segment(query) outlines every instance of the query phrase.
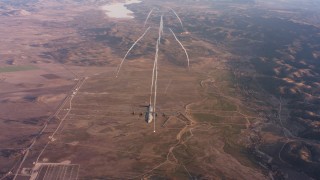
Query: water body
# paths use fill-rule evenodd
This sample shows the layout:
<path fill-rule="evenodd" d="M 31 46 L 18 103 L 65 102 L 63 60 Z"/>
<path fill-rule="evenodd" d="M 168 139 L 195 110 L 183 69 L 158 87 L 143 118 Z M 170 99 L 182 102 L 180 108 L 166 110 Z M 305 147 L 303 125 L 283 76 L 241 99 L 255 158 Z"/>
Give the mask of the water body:
<path fill-rule="evenodd" d="M 134 18 L 133 13 L 133 12 L 127 9 L 126 5 L 137 3 L 141 3 L 143 1 L 137 0 L 127 0 L 126 2 L 122 3 L 114 3 L 105 5 L 101 7 L 105 12 L 108 17 L 115 18 L 124 18 L 129 19 Z"/>

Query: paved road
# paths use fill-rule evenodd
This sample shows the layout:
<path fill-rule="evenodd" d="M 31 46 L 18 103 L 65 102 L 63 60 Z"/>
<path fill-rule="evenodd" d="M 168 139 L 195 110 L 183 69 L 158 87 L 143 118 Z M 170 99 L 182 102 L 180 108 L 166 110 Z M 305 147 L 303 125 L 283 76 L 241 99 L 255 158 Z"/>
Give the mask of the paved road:
<path fill-rule="evenodd" d="M 44 125 L 35 137 L 31 140 L 31 144 L 24 150 L 24 155 L 16 171 L 15 175 L 13 179 L 14 180 L 19 176 L 19 172 L 21 171 L 21 168 L 28 156 L 31 149 L 32 149 L 36 142 L 41 136 L 47 127 L 50 122 L 51 122 L 53 118 L 57 116 L 66 104 L 66 103 L 72 99 L 75 94 L 83 84 L 84 82 L 88 77 L 84 77 L 78 80 L 78 81 L 68 93 L 64 100 L 61 102 L 57 108 L 57 109 L 46 121 Z M 56 127 L 59 128 L 60 126 Z"/>

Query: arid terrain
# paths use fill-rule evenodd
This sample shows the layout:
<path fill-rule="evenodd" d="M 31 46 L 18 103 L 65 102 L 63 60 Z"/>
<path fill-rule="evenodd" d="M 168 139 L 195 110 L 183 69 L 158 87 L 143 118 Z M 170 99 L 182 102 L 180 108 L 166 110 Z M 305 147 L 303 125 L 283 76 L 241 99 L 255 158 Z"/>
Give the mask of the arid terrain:
<path fill-rule="evenodd" d="M 125 1 L 107 0 L 16 0 L 0 0 L 0 180 L 7 180 L 98 179 L 311 179 L 320 179 L 320 20 L 320 3 L 315 0 L 309 0 L 303 3 L 297 0 L 283 1 L 237 0 L 179 0 L 169 1 L 145 0 L 124 6 L 133 12 L 130 18 L 117 18 L 108 16 L 101 6 Z M 155 121 L 148 124 L 145 120 L 151 92 L 152 76 L 156 53 L 158 53 L 157 90 Z M 127 51 L 136 43 L 124 61 L 117 77 L 117 71 Z M 162 22 L 163 26 L 162 37 L 157 42 Z M 136 41 L 149 28 L 148 32 L 140 41 Z M 176 39 L 171 31 L 175 32 Z"/>

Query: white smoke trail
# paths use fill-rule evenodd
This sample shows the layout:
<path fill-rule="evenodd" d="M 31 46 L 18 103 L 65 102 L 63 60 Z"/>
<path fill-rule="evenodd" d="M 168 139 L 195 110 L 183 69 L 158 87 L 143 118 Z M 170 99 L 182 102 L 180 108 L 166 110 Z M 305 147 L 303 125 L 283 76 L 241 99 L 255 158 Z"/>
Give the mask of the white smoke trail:
<path fill-rule="evenodd" d="M 159 38 L 158 36 L 159 41 L 160 41 L 163 30 L 163 15 L 161 15 L 160 21 L 159 34 Z"/>
<path fill-rule="evenodd" d="M 188 67 L 189 69 L 189 64 L 190 62 L 188 54 L 184 46 L 183 45 L 178 39 L 175 34 L 170 27 L 169 29 L 172 33 L 176 40 L 180 45 L 183 49 L 186 55 L 188 63 Z"/>
<path fill-rule="evenodd" d="M 155 128 L 156 120 L 156 109 L 157 93 L 157 87 L 158 67 L 157 62 L 158 64 L 157 60 L 158 62 L 158 52 L 159 48 L 160 36 L 159 39 L 158 38 L 156 48 L 155 63 L 155 76 L 154 91 L 154 106 L 153 104 L 154 111 L 153 109 L 154 115 L 154 132 L 156 132 Z"/>
<path fill-rule="evenodd" d="M 161 17 L 161 37 L 163 35 L 164 31 L 164 27 L 163 14 Z"/>
<path fill-rule="evenodd" d="M 117 72 L 116 77 L 118 77 L 118 75 L 122 66 L 123 63 L 129 53 L 133 48 L 146 34 L 149 30 L 150 29 L 150 25 L 145 31 L 133 44 L 127 52 L 122 60 L 120 64 Z"/>
<path fill-rule="evenodd" d="M 156 46 L 155 63 L 155 78 L 154 82 L 155 80 L 154 86 L 155 84 L 154 91 L 154 112 L 153 110 L 154 114 L 154 132 L 155 132 L 156 116 L 156 109 L 157 93 L 157 88 L 158 72 L 158 59 L 159 47 L 161 39 L 161 36 L 163 32 L 163 16 L 161 16 L 159 31 L 159 35 Z"/>
<path fill-rule="evenodd" d="M 152 101 L 152 94 L 154 93 L 152 93 L 154 89 L 153 88 L 154 85 L 156 81 L 154 80 L 155 72 L 155 71 L 157 67 L 158 51 L 158 47 L 161 39 L 161 35 L 163 31 L 163 16 L 161 16 L 160 24 L 159 29 L 159 35 L 157 40 L 156 49 L 155 59 L 153 68 L 152 77 L 151 89 L 150 96 L 150 105 Z"/>
<path fill-rule="evenodd" d="M 145 27 L 149 18 L 152 13 L 154 9 L 153 7 L 150 12 L 148 14 L 146 19 L 144 23 L 144 26 L 142 27 Z"/>
<path fill-rule="evenodd" d="M 162 27 L 161 28 L 161 34 L 162 36 L 164 32 L 163 28 L 164 29 L 163 16 L 161 16 Z"/>
<path fill-rule="evenodd" d="M 156 61 L 154 61 L 153 69 L 152 74 L 152 81 L 151 86 L 150 97 L 150 101 L 149 105 L 153 104 L 152 103 L 152 97 L 153 91 L 154 81 L 155 69 L 156 65 Z M 158 41 L 157 42 L 158 44 Z"/>
<path fill-rule="evenodd" d="M 156 50 L 154 63 L 152 79 L 151 92 L 150 101 L 151 103 L 151 101 L 153 86 L 154 84 L 154 94 L 153 105 L 153 109 L 154 127 L 154 132 L 156 132 L 155 128 L 156 124 L 156 109 L 157 93 L 157 89 L 158 71 L 158 58 L 159 48 L 161 37 L 161 35 L 163 31 L 163 16 L 161 16 L 160 24 L 159 29 L 159 34 L 156 45 Z"/>
<path fill-rule="evenodd" d="M 177 13 L 171 8 L 170 9 L 175 15 L 178 19 L 181 25 L 181 26 L 183 30 L 183 25 L 181 20 Z"/>
<path fill-rule="evenodd" d="M 159 43 L 161 43 L 161 36 L 163 33 L 163 16 L 161 16 L 160 24 L 159 31 L 159 35 L 158 40 L 159 38 Z"/>
<path fill-rule="evenodd" d="M 172 79 L 171 79 L 168 84 L 165 90 L 164 94 L 166 94 L 169 87 L 171 85 Z"/>

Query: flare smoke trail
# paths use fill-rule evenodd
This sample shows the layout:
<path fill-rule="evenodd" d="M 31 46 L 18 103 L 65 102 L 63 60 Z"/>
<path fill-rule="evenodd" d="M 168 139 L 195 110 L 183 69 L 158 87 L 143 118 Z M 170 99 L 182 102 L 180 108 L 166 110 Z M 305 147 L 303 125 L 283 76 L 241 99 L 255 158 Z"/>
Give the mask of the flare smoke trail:
<path fill-rule="evenodd" d="M 154 64 L 153 68 L 152 77 L 151 89 L 150 96 L 150 105 L 152 101 L 152 97 L 153 87 L 155 82 L 154 78 L 155 74 L 155 70 L 157 66 L 157 61 L 156 61 L 158 58 L 158 48 L 159 44 L 157 43 L 160 43 L 161 35 L 163 31 L 163 17 L 161 16 L 160 24 L 159 29 L 159 35 L 157 41 L 156 48 L 156 52 Z"/>
<path fill-rule="evenodd" d="M 142 27 L 145 27 L 149 18 L 152 13 L 154 9 L 153 7 L 150 12 L 148 14 L 146 19 L 144 23 L 144 26 Z"/>
<path fill-rule="evenodd" d="M 118 77 L 118 75 L 122 66 L 123 63 L 129 53 L 138 42 L 144 37 L 151 27 L 149 26 L 145 31 L 133 44 L 127 52 L 122 60 L 120 64 L 117 72 L 116 77 Z"/>
<path fill-rule="evenodd" d="M 152 97 L 153 91 L 154 81 L 155 69 L 156 65 L 156 61 L 154 61 L 153 69 L 152 74 L 152 80 L 150 94 L 150 103 L 149 103 L 151 106 L 152 102 Z M 158 44 L 158 41 L 157 42 Z"/>
<path fill-rule="evenodd" d="M 150 100 L 150 106 L 152 102 L 152 96 L 153 92 L 152 94 L 153 91 L 154 81 L 155 83 L 154 79 L 156 64 L 156 60 L 154 62 L 152 74 L 152 81 L 151 85 Z M 156 55 L 157 53 L 158 49 L 157 51 L 158 43 L 159 38 L 157 39 L 156 50 Z M 159 35 L 160 37 L 161 22 L 160 20 Z M 154 58 L 156 59 L 156 57 Z"/>
<path fill-rule="evenodd" d="M 159 38 L 157 41 L 156 49 L 155 62 L 155 76 L 154 91 L 154 107 L 153 105 L 154 111 L 153 109 L 154 115 L 154 132 L 155 132 L 156 116 L 156 108 L 157 92 L 157 85 L 158 69 L 157 63 L 158 59 L 158 51 L 159 49 L 160 35 Z"/>
<path fill-rule="evenodd" d="M 161 38 L 161 35 L 163 31 L 163 16 L 161 16 L 160 24 L 159 29 L 159 34 L 156 45 L 156 50 L 154 64 L 153 68 L 152 81 L 151 88 L 150 103 L 151 105 L 152 97 L 152 90 L 154 89 L 154 95 L 153 104 L 154 128 L 154 133 L 155 131 L 156 117 L 155 112 L 156 114 L 156 108 L 157 92 L 157 88 L 158 70 L 158 58 L 159 46 Z M 152 87 L 154 86 L 154 88 Z"/>
<path fill-rule="evenodd" d="M 156 110 L 157 94 L 157 90 L 158 70 L 158 63 L 159 47 L 161 43 L 161 39 L 164 32 L 164 28 L 163 15 L 161 15 L 160 23 L 159 27 L 158 38 L 156 42 L 156 49 L 155 56 L 152 73 L 152 80 L 150 94 L 150 107 L 153 103 L 153 110 L 154 128 L 154 132 L 156 132 L 155 128 L 156 124 Z M 117 77 L 126 58 L 130 52 L 134 47 L 147 33 L 150 29 L 150 25 L 141 36 L 134 42 L 125 55 L 120 64 L 117 71 L 116 76 Z M 169 29 L 175 38 L 175 39 L 180 45 L 184 51 L 186 55 L 188 64 L 188 69 L 189 67 L 189 61 L 190 63 L 189 57 L 187 51 L 184 47 L 183 45 L 176 36 L 174 32 L 169 27 Z M 148 14 L 144 23 L 144 27 L 145 27 L 147 23 L 155 8 L 152 8 Z M 171 8 L 169 8 L 175 15 L 179 21 L 181 25 L 181 26 L 183 30 L 183 25 L 181 20 L 177 13 Z M 171 83 L 171 80 L 168 86 L 165 91 L 166 92 L 168 88 Z"/>
<path fill-rule="evenodd" d="M 183 30 L 183 25 L 181 20 L 177 13 L 171 8 L 170 9 L 175 15 L 178 19 L 181 25 L 181 26 Z"/>
<path fill-rule="evenodd" d="M 165 90 L 164 94 L 166 94 L 169 87 L 171 85 L 172 79 L 171 79 L 168 84 Z"/>
<path fill-rule="evenodd" d="M 178 42 L 185 52 L 187 58 L 188 64 L 188 69 L 189 67 L 189 62 L 190 62 L 188 54 L 182 43 L 179 41 L 175 34 L 170 27 L 169 29 L 172 33 L 176 40 Z"/>
<path fill-rule="evenodd" d="M 163 33 L 163 16 L 161 16 L 160 24 L 159 31 L 159 35 L 158 40 L 159 38 L 159 44 L 161 41 L 161 36 Z"/>
<path fill-rule="evenodd" d="M 154 89 L 153 109 L 154 125 L 154 133 L 155 131 L 155 124 L 156 118 L 155 114 L 156 108 L 156 101 L 157 91 L 156 93 L 157 87 L 157 78 L 158 74 L 157 69 L 158 53 L 159 49 L 159 43 L 160 35 L 159 38 L 157 40 L 156 46 L 156 50 L 154 64 L 153 69 L 151 89 L 150 100 L 150 106 L 152 103 L 152 93 Z"/>
<path fill-rule="evenodd" d="M 161 34 L 162 36 L 164 32 L 163 28 L 164 29 L 163 16 L 161 16 Z"/>

